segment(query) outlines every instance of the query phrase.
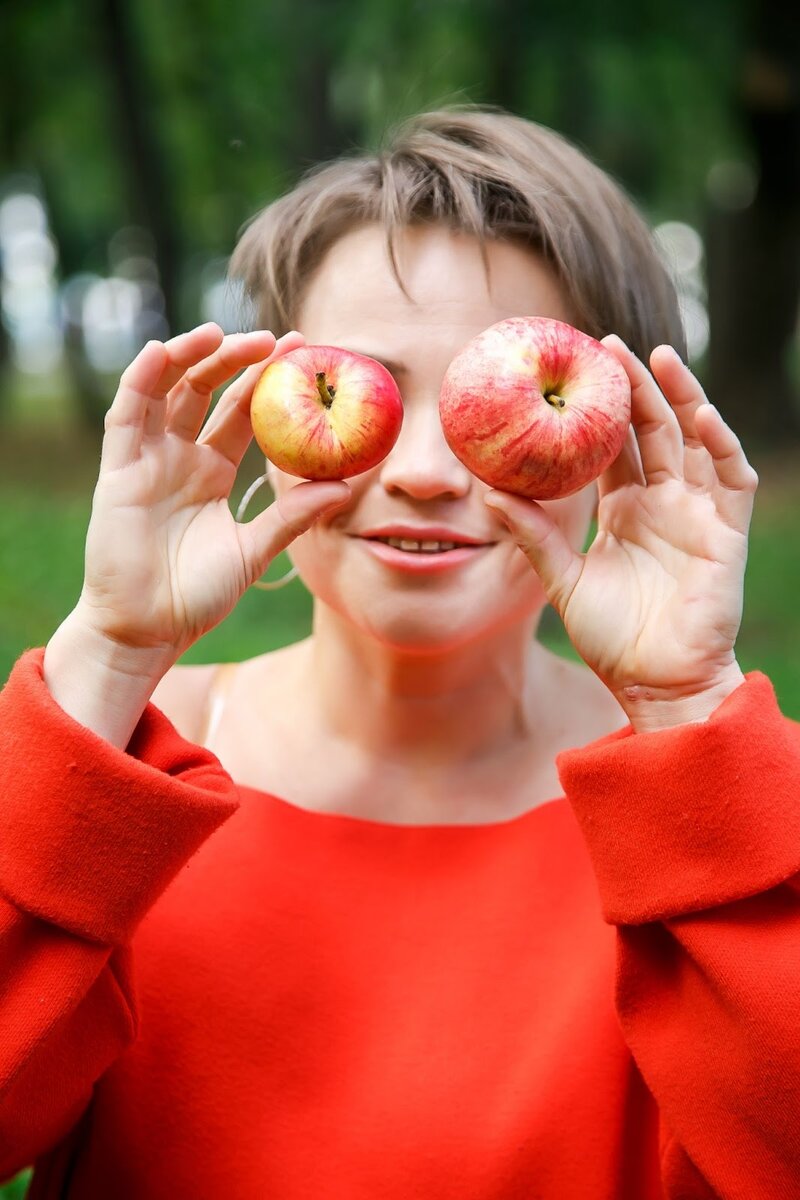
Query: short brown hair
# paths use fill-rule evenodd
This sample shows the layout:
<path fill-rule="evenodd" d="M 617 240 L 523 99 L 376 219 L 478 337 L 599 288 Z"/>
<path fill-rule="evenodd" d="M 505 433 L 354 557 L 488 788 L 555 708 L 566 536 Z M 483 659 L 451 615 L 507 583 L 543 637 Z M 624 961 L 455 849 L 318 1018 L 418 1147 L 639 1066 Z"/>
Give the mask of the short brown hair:
<path fill-rule="evenodd" d="M 245 228 L 231 259 L 230 276 L 241 281 L 260 325 L 279 336 L 295 326 L 305 287 L 331 244 L 358 225 L 377 222 L 383 226 L 393 274 L 407 295 L 396 264 L 396 232 L 407 226 L 435 223 L 477 236 L 486 265 L 485 241 L 490 238 L 509 240 L 536 249 L 557 273 L 577 326 L 596 338 L 616 331 L 645 362 L 655 344 L 669 342 L 685 356 L 685 339 L 675 287 L 659 254 L 651 230 L 623 188 L 564 137 L 543 126 L 492 106 L 461 103 L 411 117 L 389 131 L 375 154 L 343 157 L 310 169 L 293 189 L 260 211 Z"/>

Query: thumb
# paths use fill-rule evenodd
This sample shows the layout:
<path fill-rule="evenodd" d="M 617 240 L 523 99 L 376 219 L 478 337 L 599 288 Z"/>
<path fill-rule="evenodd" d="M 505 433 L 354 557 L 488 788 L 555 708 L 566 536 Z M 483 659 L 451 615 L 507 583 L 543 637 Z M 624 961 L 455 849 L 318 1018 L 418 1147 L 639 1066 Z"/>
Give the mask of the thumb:
<path fill-rule="evenodd" d="M 260 577 L 275 557 L 289 546 L 298 536 L 307 531 L 321 514 L 344 504 L 351 498 L 351 488 L 342 481 L 306 481 L 292 487 L 249 523 L 240 527 L 246 549 L 246 563 L 249 583 Z"/>
<path fill-rule="evenodd" d="M 525 554 L 539 577 L 548 599 L 559 615 L 563 616 L 568 602 L 582 572 L 583 556 L 574 551 L 558 525 L 538 502 L 518 496 L 493 490 L 486 495 L 485 503 L 508 527 L 516 543 Z"/>

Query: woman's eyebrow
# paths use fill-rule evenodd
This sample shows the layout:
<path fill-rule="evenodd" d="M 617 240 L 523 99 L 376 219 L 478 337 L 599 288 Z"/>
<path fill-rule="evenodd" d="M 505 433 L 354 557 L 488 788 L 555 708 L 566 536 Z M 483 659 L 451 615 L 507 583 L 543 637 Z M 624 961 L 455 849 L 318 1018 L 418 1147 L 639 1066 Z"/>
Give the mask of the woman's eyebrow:
<path fill-rule="evenodd" d="M 371 358 L 380 363 L 393 375 L 408 374 L 408 368 L 402 364 L 395 363 L 388 359 L 386 359 L 371 351 L 362 349 L 358 349 L 351 347 L 339 347 L 342 349 L 346 349 L 350 352 Z"/>

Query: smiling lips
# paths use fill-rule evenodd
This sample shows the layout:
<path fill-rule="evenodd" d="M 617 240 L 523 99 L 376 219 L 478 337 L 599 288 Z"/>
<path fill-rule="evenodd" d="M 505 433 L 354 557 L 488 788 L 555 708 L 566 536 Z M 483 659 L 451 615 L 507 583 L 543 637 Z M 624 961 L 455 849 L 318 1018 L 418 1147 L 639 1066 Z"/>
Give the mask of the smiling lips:
<path fill-rule="evenodd" d="M 440 526 L 417 526 L 396 524 L 365 530 L 359 536 L 369 540 L 382 542 L 407 551 L 428 553 L 449 551 L 455 548 L 486 545 L 488 540 L 461 533 L 448 527 Z"/>
<path fill-rule="evenodd" d="M 454 541 L 443 541 L 431 539 L 419 540 L 395 537 L 375 538 L 370 540 L 377 541 L 403 551 L 419 553 L 440 553 L 456 549 L 458 544 Z"/>
<path fill-rule="evenodd" d="M 367 531 L 357 536 L 367 551 L 384 564 L 405 571 L 430 573 L 457 567 L 478 558 L 491 544 L 443 527 L 416 528 L 408 526 L 391 526 Z"/>

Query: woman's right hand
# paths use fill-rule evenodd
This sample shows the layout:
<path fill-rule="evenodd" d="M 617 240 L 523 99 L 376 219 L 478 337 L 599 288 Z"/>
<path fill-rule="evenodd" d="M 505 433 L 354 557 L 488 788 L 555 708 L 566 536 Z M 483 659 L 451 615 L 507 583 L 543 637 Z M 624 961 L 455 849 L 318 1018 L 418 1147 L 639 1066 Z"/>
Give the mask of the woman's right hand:
<path fill-rule="evenodd" d="M 78 604 L 56 636 L 61 651 L 66 635 L 77 639 L 91 655 L 93 647 L 103 647 L 97 656 L 122 663 L 124 675 L 143 674 L 150 691 L 181 654 L 229 613 L 250 584 L 262 574 L 272 559 L 310 526 L 321 513 L 346 501 L 351 493 L 344 482 L 301 482 L 248 524 L 236 523 L 228 502 L 239 464 L 252 438 L 249 411 L 253 387 L 268 362 L 305 343 L 301 334 L 292 331 L 277 341 L 269 331 L 224 336 L 218 325 L 206 324 L 163 343 L 149 342 L 126 370 L 106 418 L 100 469 L 87 536 L 84 583 Z M 212 392 L 245 367 L 241 375 L 230 385 L 206 423 Z M 58 657 L 49 643 L 45 663 Z"/>

